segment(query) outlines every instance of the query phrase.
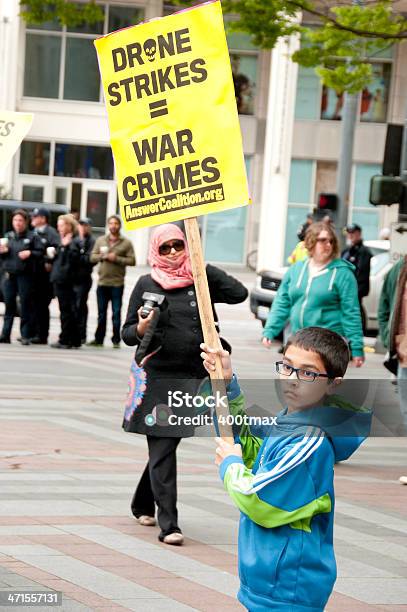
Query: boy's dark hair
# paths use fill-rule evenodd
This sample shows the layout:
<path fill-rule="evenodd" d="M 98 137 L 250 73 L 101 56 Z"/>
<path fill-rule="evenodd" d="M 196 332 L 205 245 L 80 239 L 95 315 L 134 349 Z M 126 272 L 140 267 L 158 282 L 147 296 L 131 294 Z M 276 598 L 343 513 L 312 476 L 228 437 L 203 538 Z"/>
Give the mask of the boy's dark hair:
<path fill-rule="evenodd" d="M 284 355 L 290 346 L 294 346 L 317 353 L 320 357 L 330 378 L 343 377 L 345 373 L 351 357 L 348 344 L 344 338 L 337 333 L 329 329 L 314 326 L 301 329 L 289 338 L 282 351 Z"/>

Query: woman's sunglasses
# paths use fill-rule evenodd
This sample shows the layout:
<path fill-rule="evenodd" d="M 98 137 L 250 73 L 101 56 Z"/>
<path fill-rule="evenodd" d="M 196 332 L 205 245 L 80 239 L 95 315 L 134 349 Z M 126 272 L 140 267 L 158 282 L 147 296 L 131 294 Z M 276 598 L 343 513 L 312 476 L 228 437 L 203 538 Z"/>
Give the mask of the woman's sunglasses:
<path fill-rule="evenodd" d="M 333 239 L 327 238 L 317 238 L 316 241 L 317 242 L 321 244 L 325 244 L 330 243 L 328 244 L 333 245 Z"/>
<path fill-rule="evenodd" d="M 159 254 L 162 255 L 169 255 L 173 247 L 177 253 L 185 249 L 184 241 L 180 240 L 172 240 L 174 241 L 167 242 L 163 244 L 159 247 Z"/>

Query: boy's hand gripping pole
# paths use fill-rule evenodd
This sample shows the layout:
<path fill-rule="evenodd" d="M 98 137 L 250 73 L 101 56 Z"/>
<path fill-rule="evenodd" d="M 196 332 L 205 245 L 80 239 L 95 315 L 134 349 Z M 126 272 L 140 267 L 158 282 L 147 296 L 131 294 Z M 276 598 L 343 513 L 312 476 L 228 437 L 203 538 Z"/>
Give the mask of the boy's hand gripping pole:
<path fill-rule="evenodd" d="M 206 273 L 206 268 L 203 256 L 202 247 L 198 223 L 196 217 L 184 220 L 196 293 L 199 312 L 205 344 L 209 347 L 214 348 L 222 348 L 220 340 L 215 324 Z M 225 404 L 227 401 L 226 385 L 224 379 L 220 356 L 216 355 L 215 371 L 210 373 L 212 388 L 216 401 L 216 412 L 218 419 L 219 432 L 222 438 L 231 444 L 234 444 L 234 440 L 231 426 L 227 424 L 227 418 L 229 414 L 229 409 L 224 406 L 223 403 L 218 401 L 219 398 L 226 398 Z"/>

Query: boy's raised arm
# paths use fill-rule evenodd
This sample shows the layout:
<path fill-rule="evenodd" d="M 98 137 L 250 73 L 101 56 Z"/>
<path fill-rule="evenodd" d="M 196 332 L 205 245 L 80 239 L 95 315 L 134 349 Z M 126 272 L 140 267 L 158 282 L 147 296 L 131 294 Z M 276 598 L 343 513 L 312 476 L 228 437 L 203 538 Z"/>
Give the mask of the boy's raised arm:
<path fill-rule="evenodd" d="M 220 475 L 224 482 L 225 488 L 237 507 L 252 520 L 263 527 L 272 528 L 287 524 L 291 524 L 310 532 L 310 523 L 313 515 L 330 512 L 332 508 L 330 493 L 323 489 L 322 482 L 316 482 L 315 475 L 321 472 L 331 463 L 333 468 L 333 452 L 321 429 L 316 429 L 309 435 L 292 438 L 277 457 L 263 466 L 261 471 L 254 474 L 233 451 L 233 447 L 222 440 L 220 442 L 222 462 L 220 464 Z M 310 471 L 310 463 L 317 464 L 320 468 Z"/>
<path fill-rule="evenodd" d="M 245 401 L 238 382 L 237 377 L 233 373 L 230 355 L 227 350 L 219 349 L 212 349 L 208 347 L 203 343 L 201 346 L 202 351 L 201 355 L 205 369 L 209 372 L 214 369 L 215 354 L 219 354 L 221 357 L 223 373 L 227 387 L 227 392 L 230 414 L 236 419 L 237 416 L 241 417 L 241 422 L 243 423 L 240 427 L 239 435 L 235 435 L 235 442 L 241 445 L 242 456 L 244 463 L 248 468 L 252 468 L 263 440 L 259 437 L 253 435 L 248 424 L 245 424 L 246 411 L 245 410 Z"/>

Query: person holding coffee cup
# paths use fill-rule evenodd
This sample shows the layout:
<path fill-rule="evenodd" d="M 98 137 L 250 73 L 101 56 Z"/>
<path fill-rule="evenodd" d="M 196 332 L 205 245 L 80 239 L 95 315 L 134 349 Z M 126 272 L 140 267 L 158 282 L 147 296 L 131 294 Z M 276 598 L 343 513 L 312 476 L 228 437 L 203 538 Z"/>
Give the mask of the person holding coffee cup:
<path fill-rule="evenodd" d="M 22 209 L 18 209 L 13 212 L 12 219 L 12 231 L 8 232 L 1 240 L 0 247 L 0 256 L 5 274 L 3 289 L 5 308 L 2 332 L 0 336 L 0 343 L 10 343 L 12 327 L 17 311 L 17 296 L 20 301 L 20 326 L 21 336 L 20 340 L 22 345 L 29 345 L 33 330 L 34 323 L 33 314 L 33 298 L 35 267 L 42 254 L 41 246 L 36 236 L 28 228 L 28 213 Z"/>
<path fill-rule="evenodd" d="M 50 321 L 49 305 L 53 297 L 53 287 L 50 279 L 50 275 L 52 264 L 56 254 L 56 250 L 60 242 L 58 233 L 54 228 L 49 225 L 49 218 L 50 214 L 47 208 L 42 207 L 35 208 L 31 216 L 31 224 L 41 244 L 43 252 L 42 257 L 38 260 L 35 272 L 34 299 L 35 317 L 35 331 L 34 336 L 30 342 L 34 344 L 47 344 L 48 340 Z"/>
<path fill-rule="evenodd" d="M 132 243 L 121 235 L 121 218 L 117 215 L 113 215 L 108 218 L 108 234 L 97 239 L 93 250 L 90 259 L 93 264 L 99 263 L 98 271 L 99 277 L 97 290 L 98 322 L 95 337 L 87 346 L 102 347 L 106 333 L 108 303 L 111 302 L 113 330 L 112 341 L 114 348 L 120 348 L 121 311 L 126 266 L 134 266 L 136 262 Z"/>

